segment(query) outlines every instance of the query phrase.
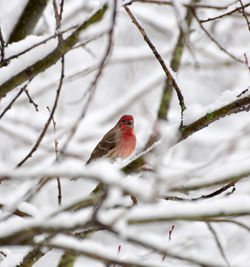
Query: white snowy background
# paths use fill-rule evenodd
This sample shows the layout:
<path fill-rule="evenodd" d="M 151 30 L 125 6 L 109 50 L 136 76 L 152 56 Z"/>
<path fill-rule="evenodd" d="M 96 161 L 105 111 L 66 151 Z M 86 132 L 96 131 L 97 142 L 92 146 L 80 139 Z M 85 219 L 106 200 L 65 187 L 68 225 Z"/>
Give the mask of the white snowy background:
<path fill-rule="evenodd" d="M 63 208 L 86 198 L 101 180 L 109 185 L 108 195 L 98 213 L 98 221 L 113 227 L 117 234 L 106 231 L 98 231 L 81 240 L 60 231 L 49 243 L 58 249 L 42 248 L 45 255 L 35 263 L 33 267 L 57 266 L 63 253 L 61 247 L 70 248 L 132 263 L 137 266 L 250 266 L 250 182 L 248 177 L 250 173 L 250 113 L 243 112 L 220 119 L 183 141 L 176 144 L 180 122 L 180 107 L 174 91 L 167 121 L 158 121 L 156 127 L 161 136 L 153 152 L 145 157 L 152 171 L 126 175 L 119 170 L 132 159 L 112 163 L 104 161 L 97 162 L 91 166 L 84 165 L 95 145 L 123 114 L 133 114 L 135 121 L 135 133 L 138 141 L 135 155 L 141 152 L 153 132 L 165 79 L 163 70 L 139 32 L 122 6 L 124 2 L 118 1 L 116 23 L 114 30 L 113 48 L 86 114 L 69 144 L 62 161 L 55 163 L 54 141 L 58 140 L 59 150 L 67 139 L 86 102 L 85 93 L 95 76 L 98 65 L 105 52 L 108 42 L 107 34 L 66 54 L 65 59 L 65 77 L 55 116 L 56 132 L 51 124 L 45 137 L 36 152 L 19 168 L 15 167 L 28 153 L 38 138 L 49 116 L 48 106 L 52 108 L 61 73 L 60 61 L 34 78 L 27 88 L 39 111 L 30 103 L 24 92 L 0 121 L 0 177 L 11 177 L 0 184 L 0 204 L 4 205 L 0 215 L 0 240 L 12 233 L 35 226 L 42 227 L 66 228 L 78 224 L 85 224 L 92 216 L 93 206 L 75 212 L 59 211 Z M 246 64 L 235 61 L 222 51 L 206 36 L 194 19 L 189 40 L 193 55 L 185 48 L 180 68 L 175 77 L 185 99 L 184 125 L 188 125 L 208 113 L 236 100 L 238 95 L 249 87 L 249 70 Z M 130 8 L 165 61 L 169 65 L 179 31 L 175 10 L 169 5 L 133 3 Z M 239 11 L 230 16 L 203 24 L 222 45 L 236 57 L 244 61 L 245 52 L 250 62 L 250 36 L 246 21 Z M 50 0 L 33 34 L 23 40 L 9 45 L 5 48 L 5 58 L 28 48 L 54 34 L 56 28 L 52 1 Z M 0 68 L 0 85 L 48 54 L 58 45 L 55 38 L 10 61 L 7 66 Z M 104 3 L 103 1 L 65 0 L 62 24 L 62 30 L 83 22 Z M 0 24 L 3 37 L 6 41 L 28 0 L 0 0 Z M 24 245 L 5 246 L 1 242 L 0 266 L 17 266 L 32 247 Z M 240 6 L 240 1 L 224 0 L 203 0 L 199 4 L 215 6 L 228 6 L 228 9 L 220 10 L 205 8 L 196 9 L 200 20 L 217 16 Z M 110 6 L 103 19 L 82 32 L 80 36 L 82 43 L 110 29 L 111 22 L 112 1 L 108 1 Z M 215 197 L 196 201 L 184 201 L 164 200 L 164 196 L 169 196 L 190 199 L 197 198 L 215 191 L 230 182 L 218 182 L 242 174 L 245 178 L 235 184 L 235 190 L 231 195 L 232 187 Z M 74 267 L 119 266 L 94 259 L 85 254 L 76 258 Z M 62 195 L 62 207 L 58 207 L 58 192 L 56 178 L 50 180 L 36 194 L 31 192 L 42 177 L 61 177 Z M 2 112 L 21 87 L 20 85 L 0 100 L 0 112 Z M 225 220 L 224 222 L 211 222 L 210 225 L 218 238 L 224 257 L 206 220 L 205 216 Z M 166 257 L 134 242 L 128 242 L 129 237 L 167 253 Z M 123 196 L 122 189 L 136 195 L 138 204 L 128 209 L 132 202 L 128 196 Z M 190 2 L 176 0 L 175 2 L 182 20 L 187 9 L 181 4 Z M 11 213 L 17 209 L 32 215 L 31 217 L 20 217 Z M 38 243 L 47 237 L 46 232 L 36 235 L 32 242 Z M 203 188 L 198 190 L 182 191 L 182 187 Z M 169 251 L 171 255 L 179 255 L 179 260 L 167 255 Z M 174 227 L 170 241 L 168 232 Z M 249 20 L 250 8 L 245 8 Z M 71 177 L 82 177 L 72 182 Z M 153 222 L 142 223 L 148 219 Z M 250 1 L 241 1 L 244 5 Z M 211 187 L 205 185 L 217 183 Z"/>

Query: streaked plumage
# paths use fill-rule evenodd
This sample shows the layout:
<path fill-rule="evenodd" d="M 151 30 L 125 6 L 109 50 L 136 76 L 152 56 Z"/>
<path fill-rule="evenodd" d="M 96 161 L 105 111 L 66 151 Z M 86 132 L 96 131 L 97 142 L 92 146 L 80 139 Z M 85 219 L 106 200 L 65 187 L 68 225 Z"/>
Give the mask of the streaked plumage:
<path fill-rule="evenodd" d="M 136 144 L 136 138 L 134 134 L 134 118 L 130 115 L 123 115 L 114 127 L 110 131 L 106 133 L 102 139 L 97 145 L 91 154 L 91 155 L 86 164 L 88 164 L 94 160 L 101 158 L 112 158 L 110 159 L 122 158 L 124 159 L 130 156 L 134 152 Z"/>

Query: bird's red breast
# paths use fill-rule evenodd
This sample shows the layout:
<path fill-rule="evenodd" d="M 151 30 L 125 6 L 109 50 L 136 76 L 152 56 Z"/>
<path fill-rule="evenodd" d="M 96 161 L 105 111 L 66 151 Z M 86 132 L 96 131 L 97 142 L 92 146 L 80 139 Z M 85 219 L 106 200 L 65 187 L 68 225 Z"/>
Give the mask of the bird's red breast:
<path fill-rule="evenodd" d="M 123 115 L 114 127 L 110 131 L 106 133 L 102 139 L 97 145 L 91 154 L 90 158 L 87 162 L 87 164 L 96 159 L 101 158 L 109 158 L 113 159 L 120 158 L 124 159 L 130 156 L 134 152 L 136 145 L 136 138 L 134 132 L 134 121 L 133 116 L 129 115 Z"/>

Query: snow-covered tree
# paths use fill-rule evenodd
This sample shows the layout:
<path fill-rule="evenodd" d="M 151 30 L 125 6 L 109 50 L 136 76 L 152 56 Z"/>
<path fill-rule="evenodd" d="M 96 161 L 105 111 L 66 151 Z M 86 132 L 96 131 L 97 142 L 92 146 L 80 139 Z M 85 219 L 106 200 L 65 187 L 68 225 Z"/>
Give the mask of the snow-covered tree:
<path fill-rule="evenodd" d="M 249 116 L 250 102 L 249 74 L 250 70 L 250 2 L 246 0 L 189 0 L 130 0 L 126 1 L 76 0 L 0 0 L 0 232 L 0 266 L 52 266 L 126 267 L 189 266 L 248 266 L 250 261 L 250 182 L 250 120 Z M 84 165 L 93 149 L 107 131 L 112 128 L 123 114 L 132 114 L 135 120 L 136 150 L 130 159 L 111 161 L 105 159 Z"/>

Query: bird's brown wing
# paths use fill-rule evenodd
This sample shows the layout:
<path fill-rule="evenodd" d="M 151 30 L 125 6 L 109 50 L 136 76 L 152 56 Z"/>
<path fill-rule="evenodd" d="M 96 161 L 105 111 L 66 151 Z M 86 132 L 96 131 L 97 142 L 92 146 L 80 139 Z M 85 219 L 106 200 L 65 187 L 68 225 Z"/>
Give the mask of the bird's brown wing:
<path fill-rule="evenodd" d="M 110 131 L 106 133 L 102 139 L 97 145 L 91 154 L 91 155 L 86 164 L 90 163 L 91 161 L 96 159 L 101 158 L 108 154 L 109 151 L 115 147 L 117 143 L 117 139 L 118 133 L 113 129 L 110 130 Z"/>

